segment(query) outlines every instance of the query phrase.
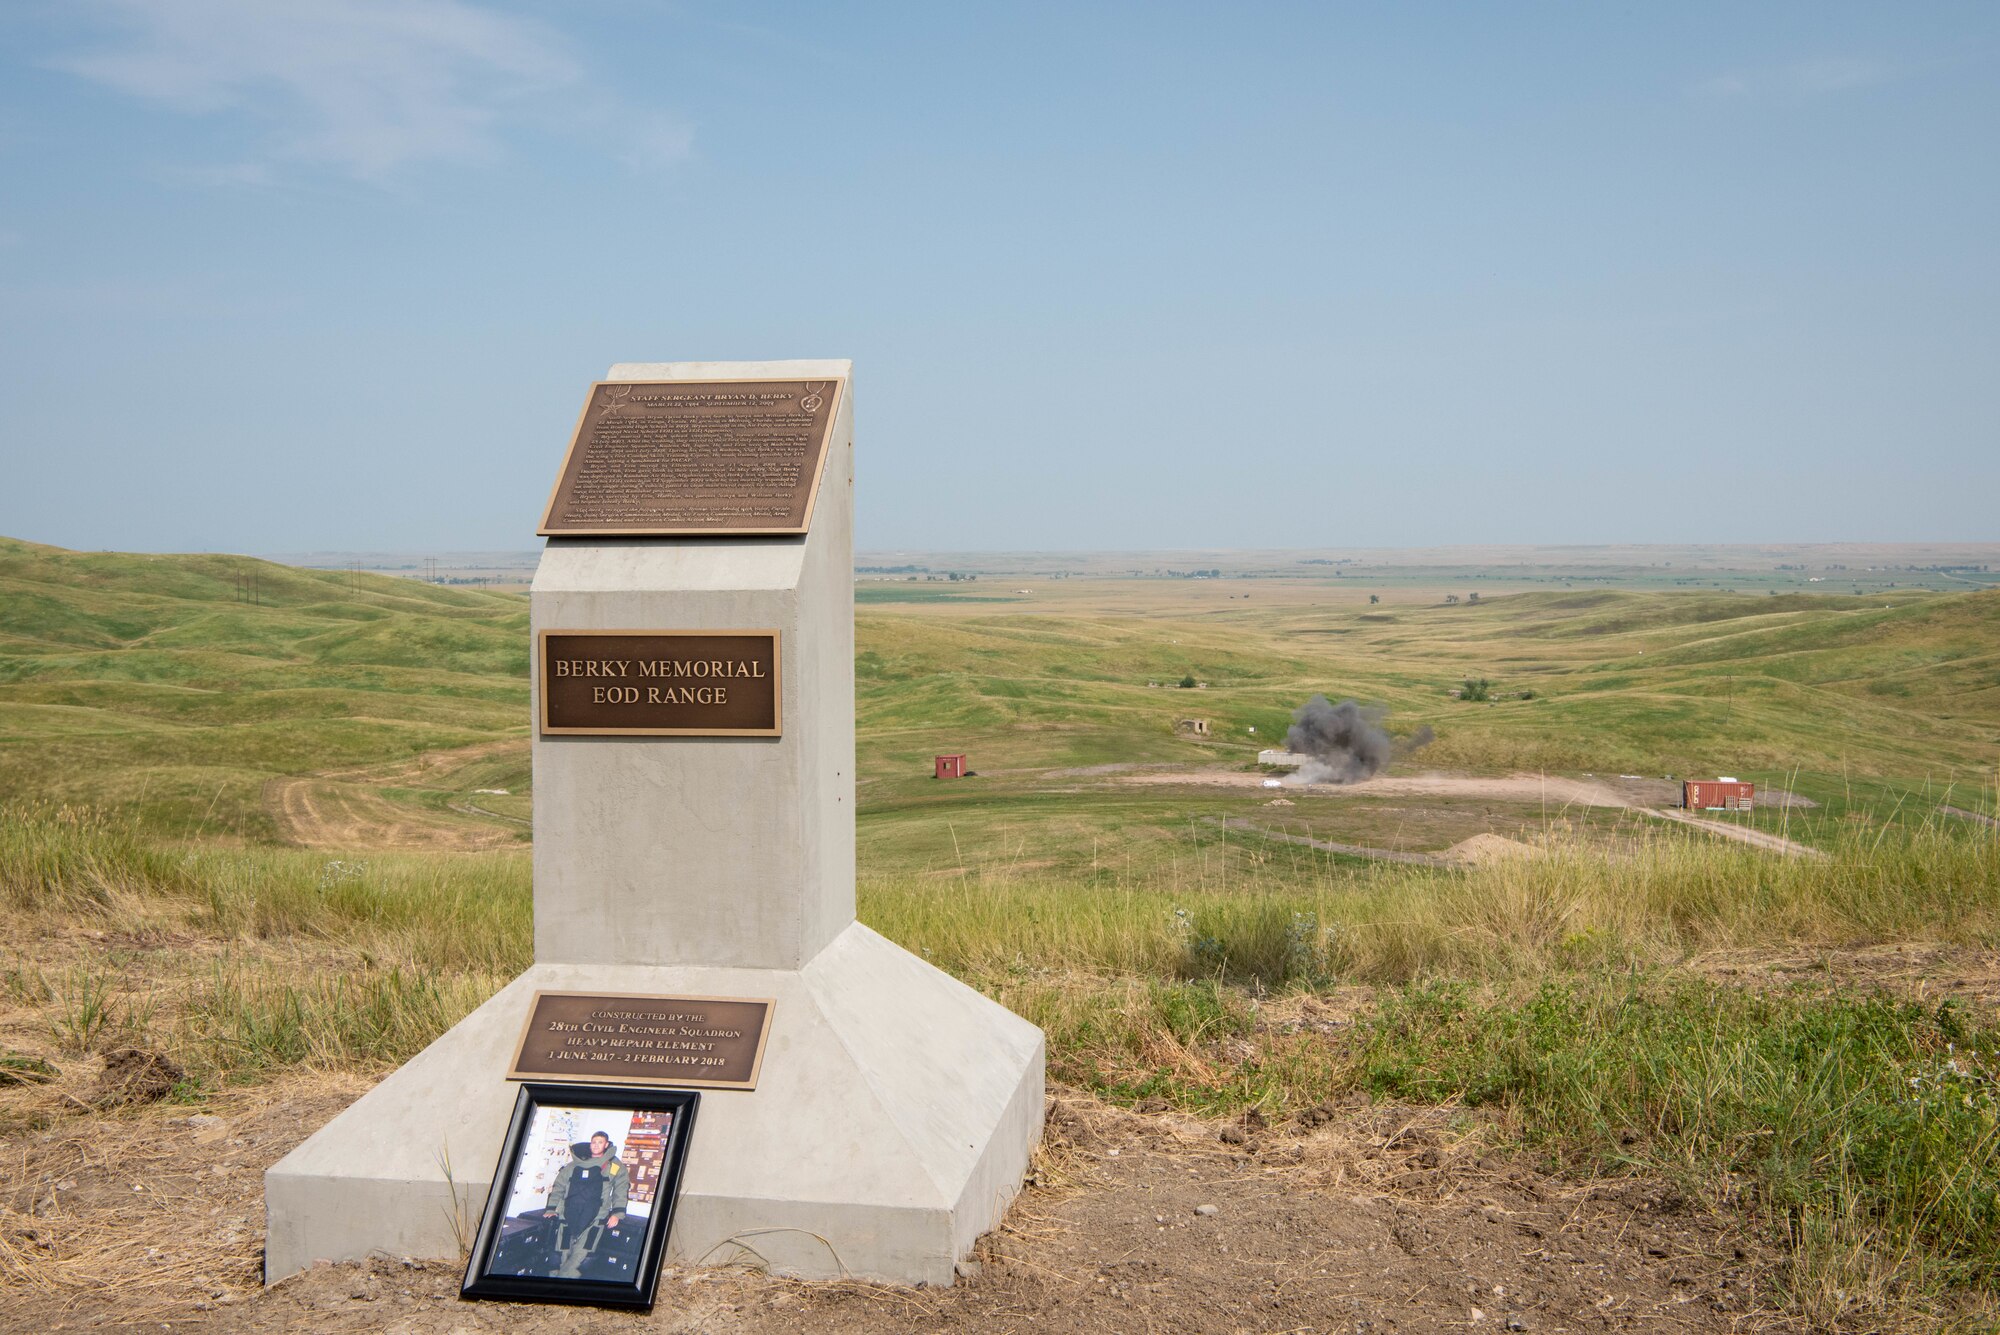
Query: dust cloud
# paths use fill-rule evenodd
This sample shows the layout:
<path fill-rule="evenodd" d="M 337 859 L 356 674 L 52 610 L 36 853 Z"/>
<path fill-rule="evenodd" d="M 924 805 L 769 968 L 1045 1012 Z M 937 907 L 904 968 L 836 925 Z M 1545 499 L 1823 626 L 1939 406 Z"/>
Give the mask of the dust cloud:
<path fill-rule="evenodd" d="M 1393 758 L 1414 752 L 1434 739 L 1433 731 L 1426 725 L 1399 742 L 1383 726 L 1387 710 L 1346 700 L 1335 706 L 1323 695 L 1315 694 L 1294 713 L 1294 720 L 1284 739 L 1287 750 L 1306 759 L 1289 781 L 1298 784 L 1328 783 L 1343 784 L 1362 782 L 1383 770 Z"/>

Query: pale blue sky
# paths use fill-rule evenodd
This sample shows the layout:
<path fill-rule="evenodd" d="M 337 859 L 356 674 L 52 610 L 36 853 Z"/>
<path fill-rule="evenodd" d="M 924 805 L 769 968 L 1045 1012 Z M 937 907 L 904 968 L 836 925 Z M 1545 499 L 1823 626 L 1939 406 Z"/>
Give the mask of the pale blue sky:
<path fill-rule="evenodd" d="M 634 0 L 9 0 L 0 31 L 0 533 L 77 547 L 257 550 L 526 548 L 587 382 L 613 361 L 848 355 L 857 362 L 859 542 L 869 548 L 1091 548 L 1686 541 L 1992 540 L 2000 523 L 2000 4 L 902 5 L 645 4 Z"/>

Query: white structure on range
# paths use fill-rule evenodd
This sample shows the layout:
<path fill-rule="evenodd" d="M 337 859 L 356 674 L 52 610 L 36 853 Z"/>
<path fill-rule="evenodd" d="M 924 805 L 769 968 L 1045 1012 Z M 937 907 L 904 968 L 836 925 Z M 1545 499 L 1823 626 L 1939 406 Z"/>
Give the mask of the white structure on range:
<path fill-rule="evenodd" d="M 272 1168 L 267 1175 L 267 1281 L 325 1260 L 388 1255 L 454 1257 L 479 1216 L 515 1096 L 506 1076 L 534 992 L 547 990 L 776 999 L 757 1088 L 706 1091 L 687 1165 L 669 1253 L 685 1261 L 750 1259 L 737 1238 L 786 1275 L 945 1283 L 978 1236 L 996 1225 L 1022 1180 L 1042 1123 L 1044 1046 L 1040 1030 L 855 921 L 851 366 L 846 361 L 615 365 L 611 381 L 838 380 L 842 385 L 811 523 L 805 536 L 709 538 L 552 537 L 531 587 L 533 628 L 583 630 L 776 628 L 782 640 L 781 735 L 759 738 L 534 735 L 535 964 L 506 988 Z"/>

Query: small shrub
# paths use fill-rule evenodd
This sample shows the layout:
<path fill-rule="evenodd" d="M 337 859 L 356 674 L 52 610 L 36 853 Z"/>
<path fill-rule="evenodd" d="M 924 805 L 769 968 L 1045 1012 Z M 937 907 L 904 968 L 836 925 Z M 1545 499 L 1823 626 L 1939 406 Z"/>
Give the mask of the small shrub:
<path fill-rule="evenodd" d="M 63 1051 L 72 1055 L 79 1055 L 88 1051 L 103 1032 L 116 1023 L 118 1011 L 111 980 L 108 976 L 79 969 L 70 972 L 55 990 L 56 1013 L 50 1024 L 51 1034 Z"/>
<path fill-rule="evenodd" d="M 1178 972 L 1185 978 L 1222 980 L 1272 990 L 1294 984 L 1318 986 L 1333 982 L 1338 929 L 1322 929 L 1317 912 L 1297 909 L 1282 899 L 1258 900 L 1226 900 L 1204 906 L 1197 912 L 1176 908 L 1176 928 L 1184 949 Z"/>

